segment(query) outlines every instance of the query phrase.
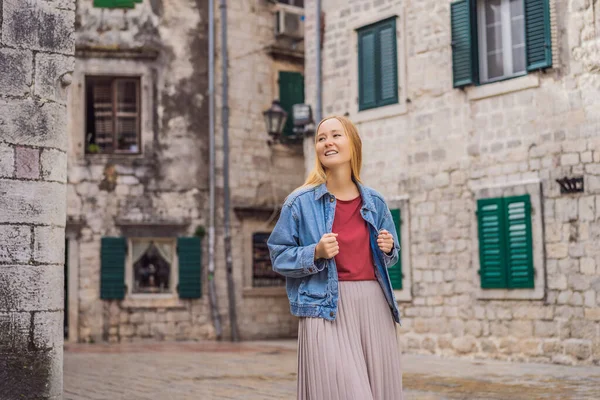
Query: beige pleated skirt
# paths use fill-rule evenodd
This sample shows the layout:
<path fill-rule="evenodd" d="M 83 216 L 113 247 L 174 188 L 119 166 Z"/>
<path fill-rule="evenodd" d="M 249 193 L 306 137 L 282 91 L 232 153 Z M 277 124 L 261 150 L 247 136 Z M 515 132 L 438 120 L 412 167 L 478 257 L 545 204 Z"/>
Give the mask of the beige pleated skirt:
<path fill-rule="evenodd" d="M 300 318 L 298 342 L 298 374 L 297 399 L 302 400 L 395 400 L 402 399 L 402 377 L 399 345 L 396 334 L 396 324 L 378 281 L 340 281 L 339 289 L 338 316 L 334 322 L 319 318 Z"/>

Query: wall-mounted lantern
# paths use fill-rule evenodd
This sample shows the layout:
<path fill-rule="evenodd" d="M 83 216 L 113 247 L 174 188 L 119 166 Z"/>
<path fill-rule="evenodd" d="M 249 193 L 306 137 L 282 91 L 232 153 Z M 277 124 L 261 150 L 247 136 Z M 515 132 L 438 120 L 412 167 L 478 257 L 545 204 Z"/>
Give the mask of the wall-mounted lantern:
<path fill-rule="evenodd" d="M 263 114 L 268 134 L 273 139 L 269 141 L 269 144 L 279 141 L 287 118 L 288 114 L 281 106 L 278 100 L 274 100 L 270 108 L 264 111 Z"/>

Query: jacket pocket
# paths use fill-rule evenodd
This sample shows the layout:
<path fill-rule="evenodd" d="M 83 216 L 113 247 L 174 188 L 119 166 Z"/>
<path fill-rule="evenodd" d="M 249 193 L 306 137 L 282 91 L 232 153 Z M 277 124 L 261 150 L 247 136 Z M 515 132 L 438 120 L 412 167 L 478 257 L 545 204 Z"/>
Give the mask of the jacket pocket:
<path fill-rule="evenodd" d="M 320 285 L 320 282 L 317 282 L 309 280 L 307 281 L 302 281 L 298 289 L 299 298 L 306 297 L 317 299 L 323 299 L 327 297 L 327 288 L 326 281 L 324 285 Z"/>

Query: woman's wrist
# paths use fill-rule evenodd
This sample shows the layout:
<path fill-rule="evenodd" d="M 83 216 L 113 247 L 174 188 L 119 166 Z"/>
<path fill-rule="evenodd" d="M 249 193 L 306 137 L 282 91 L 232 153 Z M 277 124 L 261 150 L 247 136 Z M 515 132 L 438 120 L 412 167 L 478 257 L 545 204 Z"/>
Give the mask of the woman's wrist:
<path fill-rule="evenodd" d="M 318 243 L 315 247 L 314 257 L 314 261 L 317 261 L 320 257 L 319 246 Z"/>

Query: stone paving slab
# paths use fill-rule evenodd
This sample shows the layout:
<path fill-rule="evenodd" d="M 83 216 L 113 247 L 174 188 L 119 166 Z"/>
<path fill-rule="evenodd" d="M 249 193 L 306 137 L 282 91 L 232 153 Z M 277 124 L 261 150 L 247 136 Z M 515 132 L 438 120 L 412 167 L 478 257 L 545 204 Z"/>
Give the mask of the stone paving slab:
<path fill-rule="evenodd" d="M 116 400 L 159 399 L 163 400 L 262 399 L 295 399 L 296 369 L 296 341 L 271 341 L 267 342 L 222 343 L 216 342 L 149 343 L 78 345 L 65 345 L 64 384 L 65 400 Z M 558 399 L 563 400 L 600 399 L 600 366 L 575 367 L 543 364 L 512 363 L 488 360 L 445 359 L 433 356 L 403 355 L 405 396 L 406 400 L 442 400 L 449 399 L 488 400 L 515 400 Z"/>

